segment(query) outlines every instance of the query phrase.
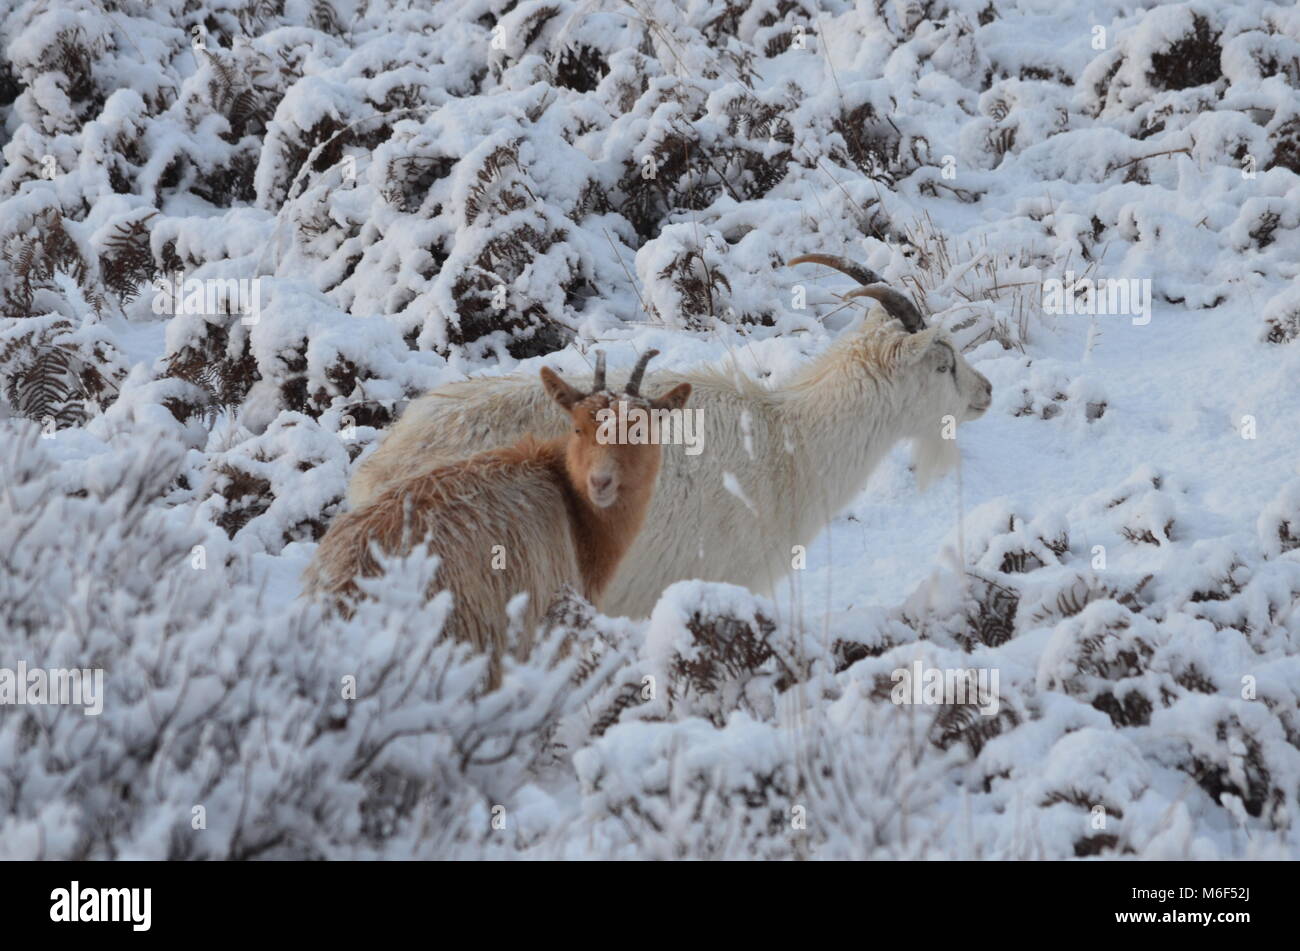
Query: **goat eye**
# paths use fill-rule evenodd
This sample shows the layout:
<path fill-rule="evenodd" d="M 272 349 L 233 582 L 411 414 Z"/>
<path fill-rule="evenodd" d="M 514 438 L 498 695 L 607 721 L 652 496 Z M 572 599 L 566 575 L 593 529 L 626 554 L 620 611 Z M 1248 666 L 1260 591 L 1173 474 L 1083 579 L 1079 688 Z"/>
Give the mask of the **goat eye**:
<path fill-rule="evenodd" d="M 946 365 L 940 365 L 935 371 L 941 374 L 946 373 L 950 370 Z"/>

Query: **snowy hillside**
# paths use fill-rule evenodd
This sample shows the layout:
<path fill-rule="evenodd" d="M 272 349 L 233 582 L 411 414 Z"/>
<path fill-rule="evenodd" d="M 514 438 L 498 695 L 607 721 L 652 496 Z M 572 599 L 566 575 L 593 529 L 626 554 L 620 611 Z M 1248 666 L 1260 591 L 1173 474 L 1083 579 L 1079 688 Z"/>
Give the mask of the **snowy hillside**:
<path fill-rule="evenodd" d="M 1293 3 L 1010 0 L 441 0 L 0 0 L 0 858 L 752 857 L 757 858 L 1300 858 L 1300 9 Z M 993 384 L 993 407 L 959 429 L 960 466 L 923 492 L 900 445 L 770 597 L 693 580 L 670 587 L 649 618 L 606 618 L 578 604 L 496 691 L 483 690 L 484 659 L 437 636 L 449 602 L 419 596 L 435 566 L 420 554 L 393 562 L 349 621 L 299 597 L 301 576 L 356 470 L 412 398 L 469 375 L 584 371 L 596 345 L 621 369 L 654 346 L 659 371 L 717 363 L 779 388 L 867 316 L 846 275 L 785 260 L 818 250 L 857 260 L 909 295 Z M 102 711 L 16 700 L 4 676 L 20 668 L 103 670 Z M 989 703 L 896 703 L 896 671 L 994 671 Z M 1123 286 L 1128 307 L 1107 313 L 1107 290 Z"/>

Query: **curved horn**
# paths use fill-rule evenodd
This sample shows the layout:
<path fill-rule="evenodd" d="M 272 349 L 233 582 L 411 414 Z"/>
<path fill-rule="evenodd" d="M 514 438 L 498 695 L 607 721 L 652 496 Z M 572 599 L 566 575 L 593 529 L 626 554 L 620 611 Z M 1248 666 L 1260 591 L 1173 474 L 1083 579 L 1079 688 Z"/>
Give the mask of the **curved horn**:
<path fill-rule="evenodd" d="M 866 285 L 883 283 L 882 278 L 873 271 L 846 258 L 839 256 L 816 253 L 796 257 L 786 262 L 787 267 L 803 263 L 815 263 L 837 270 L 856 280 L 860 284 Z"/>
<path fill-rule="evenodd" d="M 592 393 L 597 393 L 603 391 L 606 386 L 606 356 L 604 350 L 596 350 L 597 361 L 593 379 Z"/>
<path fill-rule="evenodd" d="M 648 363 L 654 356 L 658 355 L 660 351 L 652 349 L 643 354 L 636 365 L 628 381 L 625 392 L 631 396 L 638 396 L 641 383 Z"/>
<path fill-rule="evenodd" d="M 880 302 L 890 316 L 898 319 L 909 333 L 917 333 L 927 328 L 926 324 L 920 312 L 910 300 L 899 292 L 883 284 L 872 284 L 872 285 L 856 288 L 846 294 L 846 298 L 861 297 L 870 297 Z"/>
<path fill-rule="evenodd" d="M 815 253 L 796 257 L 786 262 L 788 266 L 804 263 L 814 263 L 835 269 L 851 277 L 864 286 L 849 292 L 846 297 L 870 297 L 879 301 L 891 317 L 898 319 L 909 333 L 916 333 L 926 328 L 924 318 L 912 302 L 902 294 L 888 287 L 879 276 L 869 269 L 840 256 Z"/>

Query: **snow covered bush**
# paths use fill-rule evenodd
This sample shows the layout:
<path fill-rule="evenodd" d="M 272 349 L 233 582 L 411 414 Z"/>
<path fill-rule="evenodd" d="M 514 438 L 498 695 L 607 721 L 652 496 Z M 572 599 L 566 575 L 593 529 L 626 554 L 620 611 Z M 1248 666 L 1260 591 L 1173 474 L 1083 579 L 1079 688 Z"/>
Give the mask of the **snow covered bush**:
<path fill-rule="evenodd" d="M 660 857 L 1220 857 L 1300 855 L 1300 498 L 1295 408 L 1300 402 L 1300 11 L 1265 0 L 1052 4 L 1005 0 L 852 3 L 848 0 L 449 0 L 433 5 L 393 0 L 19 0 L 0 11 L 0 693 L 16 666 L 103 670 L 102 711 L 0 702 L 0 855 L 7 858 Z M 609 618 L 574 596 L 557 603 L 532 658 L 511 663 L 499 691 L 483 691 L 483 661 L 439 638 L 446 602 L 418 597 L 435 566 L 420 554 L 393 564 L 351 620 L 325 616 L 300 598 L 299 574 L 344 498 L 347 480 L 414 396 L 473 373 L 535 372 L 555 353 L 575 366 L 594 348 L 664 351 L 668 370 L 706 361 L 759 387 L 788 381 L 863 317 L 841 274 L 783 262 L 816 251 L 851 257 L 908 295 L 994 385 L 994 406 L 960 435 L 962 466 L 923 496 L 902 452 L 883 460 L 866 492 L 797 553 L 774 598 L 691 580 L 672 587 L 649 618 Z M 996 704 L 899 702 L 894 675 L 913 666 L 997 674 Z M 1131 314 L 1098 313 L 1104 281 L 1123 281 L 1149 305 Z M 1069 306 L 1047 305 L 1052 280 Z"/>
<path fill-rule="evenodd" d="M 573 661 L 559 659 L 559 637 L 542 645 L 538 666 L 511 672 L 503 689 L 483 695 L 484 660 L 438 637 L 447 598 L 426 605 L 420 596 L 431 566 L 416 559 L 389 569 L 412 596 L 363 606 L 350 623 L 324 617 L 308 603 L 269 599 L 245 559 L 214 535 L 155 505 L 180 462 L 180 448 L 164 440 L 149 457 L 129 451 L 103 454 L 81 466 L 58 466 L 44 448 L 36 426 L 21 427 L 14 452 L 4 463 L 5 494 L 0 502 L 2 666 L 102 668 L 104 693 L 98 716 L 74 707 L 8 707 L 0 724 L 0 845 L 5 858 L 151 858 L 354 857 L 493 849 L 492 804 L 514 801 L 549 728 L 587 698 L 572 686 Z"/>
<path fill-rule="evenodd" d="M 1258 523 L 1260 539 L 1266 553 L 1275 557 L 1289 551 L 1300 548 L 1300 480 L 1294 480 L 1286 485 L 1260 516 Z"/>

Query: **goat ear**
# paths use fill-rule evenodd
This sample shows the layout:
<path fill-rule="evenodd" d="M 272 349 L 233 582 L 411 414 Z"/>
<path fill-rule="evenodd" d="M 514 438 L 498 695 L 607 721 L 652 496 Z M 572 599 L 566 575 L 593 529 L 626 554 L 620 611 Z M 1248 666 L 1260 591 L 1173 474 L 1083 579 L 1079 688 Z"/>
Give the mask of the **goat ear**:
<path fill-rule="evenodd" d="M 582 398 L 582 393 L 562 379 L 559 375 L 548 367 L 543 367 L 539 373 L 545 390 L 563 409 L 568 410 Z"/>
<path fill-rule="evenodd" d="M 656 409 L 679 409 L 684 406 L 692 391 L 692 386 L 688 383 L 681 383 L 660 397 L 651 401 L 652 407 Z"/>

